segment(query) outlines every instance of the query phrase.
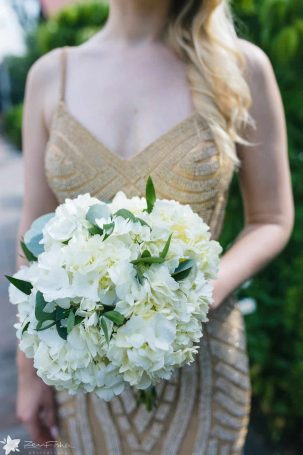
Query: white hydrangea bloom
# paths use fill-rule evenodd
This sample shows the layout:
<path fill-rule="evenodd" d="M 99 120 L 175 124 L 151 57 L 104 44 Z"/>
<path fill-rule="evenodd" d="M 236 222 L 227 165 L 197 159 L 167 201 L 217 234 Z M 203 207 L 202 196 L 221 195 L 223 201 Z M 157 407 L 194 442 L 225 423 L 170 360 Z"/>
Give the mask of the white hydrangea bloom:
<path fill-rule="evenodd" d="M 59 205 L 55 211 L 55 215 L 46 225 L 43 230 L 43 242 L 46 250 L 57 244 L 68 240 L 74 236 L 86 235 L 89 224 L 86 219 L 86 215 L 89 208 L 90 207 L 95 204 L 105 204 L 97 199 L 91 197 L 87 192 L 86 194 L 80 195 L 74 199 L 66 199 L 64 204 Z"/>
<path fill-rule="evenodd" d="M 187 205 L 183 205 L 176 201 L 156 200 L 151 213 L 146 212 L 146 198 L 135 197 L 130 199 L 122 192 L 118 192 L 110 204 L 106 204 L 87 194 L 66 201 L 58 207 L 54 216 L 44 225 L 42 242 L 44 249 L 37 261 L 19 270 L 14 277 L 31 283 L 33 287 L 30 296 L 10 284 L 9 295 L 11 302 L 18 307 L 18 321 L 15 325 L 20 348 L 28 357 L 33 358 L 38 375 L 48 384 L 55 386 L 59 390 L 67 389 L 72 394 L 80 391 L 96 393 L 101 399 L 108 400 L 124 391 L 126 383 L 141 390 L 160 380 L 169 379 L 175 368 L 194 361 L 207 317 L 209 307 L 213 300 L 213 289 L 210 280 L 216 276 L 222 249 L 218 242 L 212 240 L 208 225 Z M 192 260 L 190 272 L 180 280 L 175 274 L 176 268 L 186 260 Z M 133 263 L 142 255 L 161 258 L 151 263 Z M 99 205 L 103 208 L 95 211 L 103 216 L 93 219 L 87 216 L 90 207 Z M 163 248 L 171 235 L 171 241 L 166 255 L 162 260 Z M 39 297 L 44 320 L 38 323 L 39 316 Z M 115 215 L 119 209 L 124 209 L 123 213 Z M 126 211 L 132 212 L 130 219 Z"/>

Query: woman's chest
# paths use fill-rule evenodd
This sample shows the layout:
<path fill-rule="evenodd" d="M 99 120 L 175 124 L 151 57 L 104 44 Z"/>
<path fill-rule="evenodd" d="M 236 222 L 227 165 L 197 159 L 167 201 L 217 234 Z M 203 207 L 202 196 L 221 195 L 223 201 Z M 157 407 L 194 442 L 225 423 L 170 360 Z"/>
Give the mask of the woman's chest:
<path fill-rule="evenodd" d="M 74 197 L 79 194 L 88 192 L 97 197 L 104 200 L 111 200 L 118 190 L 123 190 L 129 197 L 144 195 L 147 176 L 151 175 L 155 185 L 158 197 L 177 200 L 184 204 L 188 204 L 209 223 L 221 203 L 225 200 L 233 170 L 232 161 L 217 150 L 210 131 L 201 120 L 199 114 L 195 113 L 179 123 L 129 160 L 123 159 L 108 149 L 94 137 L 75 119 L 63 109 L 59 111 L 54 123 L 46 150 L 45 163 L 46 173 L 50 186 L 60 202 L 69 197 Z"/>
<path fill-rule="evenodd" d="M 69 52 L 63 84 L 62 102 L 66 106 L 66 110 L 100 142 L 107 148 L 124 159 L 128 159 L 141 151 L 175 125 L 189 116 L 194 110 L 191 92 L 186 76 L 186 64 L 165 48 L 156 49 L 152 46 L 145 53 L 141 50 L 127 50 L 123 53 L 115 52 L 110 55 L 103 55 L 102 63 L 98 61 L 97 56 L 89 53 Z M 52 111 L 56 111 L 56 106 L 49 99 L 48 108 Z M 52 116 L 49 112 L 47 116 L 50 127 Z"/>

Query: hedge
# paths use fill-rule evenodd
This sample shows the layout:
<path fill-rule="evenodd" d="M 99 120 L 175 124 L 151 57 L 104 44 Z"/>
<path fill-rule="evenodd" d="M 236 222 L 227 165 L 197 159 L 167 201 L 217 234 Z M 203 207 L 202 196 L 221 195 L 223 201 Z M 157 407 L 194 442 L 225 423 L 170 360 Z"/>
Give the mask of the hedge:
<path fill-rule="evenodd" d="M 296 209 L 296 217 L 295 226 L 291 240 L 285 249 L 273 262 L 250 281 L 250 286 L 238 290 L 239 297 L 249 296 L 257 301 L 257 311 L 246 317 L 247 334 L 250 359 L 253 394 L 267 422 L 264 431 L 269 434 L 273 441 L 282 441 L 289 437 L 300 444 L 300 438 L 303 433 L 303 312 L 303 238 L 302 234 L 303 218 L 303 187 L 302 183 L 303 169 L 302 131 L 303 119 L 303 91 L 300 72 L 303 60 L 303 2 L 296 0 L 235 0 L 233 3 L 238 33 L 262 47 L 269 56 L 273 64 L 283 98 L 286 113 L 289 143 L 289 152 Z M 12 73 L 19 81 L 19 92 L 15 94 L 15 102 L 21 102 L 23 92 L 20 88 L 20 77 L 22 81 L 22 89 L 29 64 L 42 54 L 58 46 L 79 44 L 95 33 L 105 23 L 108 13 L 108 6 L 99 2 L 93 2 L 68 8 L 52 19 L 40 25 L 28 38 L 29 50 L 27 56 L 22 59 L 23 69 L 17 58 L 11 59 L 9 65 Z M 237 174 L 232 183 L 221 242 L 226 250 L 244 224 L 239 214 L 242 210 Z M 20 145 L 21 108 L 18 106 L 6 115 L 7 133 L 16 144 Z"/>

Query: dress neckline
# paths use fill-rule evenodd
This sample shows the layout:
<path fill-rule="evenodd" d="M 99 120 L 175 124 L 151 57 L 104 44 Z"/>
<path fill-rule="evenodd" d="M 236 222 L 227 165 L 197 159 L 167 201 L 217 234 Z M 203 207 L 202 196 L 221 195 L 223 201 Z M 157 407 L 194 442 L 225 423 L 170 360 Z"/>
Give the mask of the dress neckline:
<path fill-rule="evenodd" d="M 141 158 L 153 150 L 161 147 L 160 146 L 179 130 L 184 128 L 193 121 L 197 117 L 201 119 L 201 116 L 196 109 L 182 120 L 178 122 L 171 127 L 142 149 L 135 153 L 129 158 L 125 158 L 113 151 L 108 147 L 99 139 L 80 121 L 69 111 L 64 100 L 61 99 L 57 105 L 56 112 L 61 111 L 86 137 L 94 142 L 95 147 L 100 150 L 106 152 L 109 157 L 121 163 L 129 163 Z"/>

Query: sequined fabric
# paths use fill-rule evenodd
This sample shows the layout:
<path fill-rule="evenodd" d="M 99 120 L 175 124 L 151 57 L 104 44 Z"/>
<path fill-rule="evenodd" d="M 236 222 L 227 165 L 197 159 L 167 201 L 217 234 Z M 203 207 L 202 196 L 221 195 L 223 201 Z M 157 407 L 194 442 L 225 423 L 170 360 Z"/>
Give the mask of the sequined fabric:
<path fill-rule="evenodd" d="M 152 412 L 148 412 L 143 405 L 138 405 L 133 391 L 129 388 L 120 396 L 107 403 L 92 394 L 70 395 L 66 392 L 57 392 L 60 427 L 60 442 L 74 448 L 58 448 L 58 455 L 240 455 L 244 444 L 250 411 L 250 385 L 243 319 L 236 305 L 235 297 L 231 294 L 212 315 L 209 323 L 205 324 L 204 331 L 196 361 L 191 365 L 179 369 L 171 379 L 158 384 L 158 405 Z M 218 239 L 221 231 L 229 187 L 233 173 L 233 164 L 227 156 L 217 151 L 209 130 L 196 111 L 130 160 L 120 158 L 95 139 L 68 111 L 62 98 L 55 113 L 45 156 L 45 168 L 48 181 L 59 202 L 86 192 L 104 200 L 110 200 L 118 190 L 122 190 L 129 196 L 144 195 L 146 178 L 151 174 L 159 198 L 176 199 L 183 203 L 187 203 L 209 223 L 213 239 Z"/>

